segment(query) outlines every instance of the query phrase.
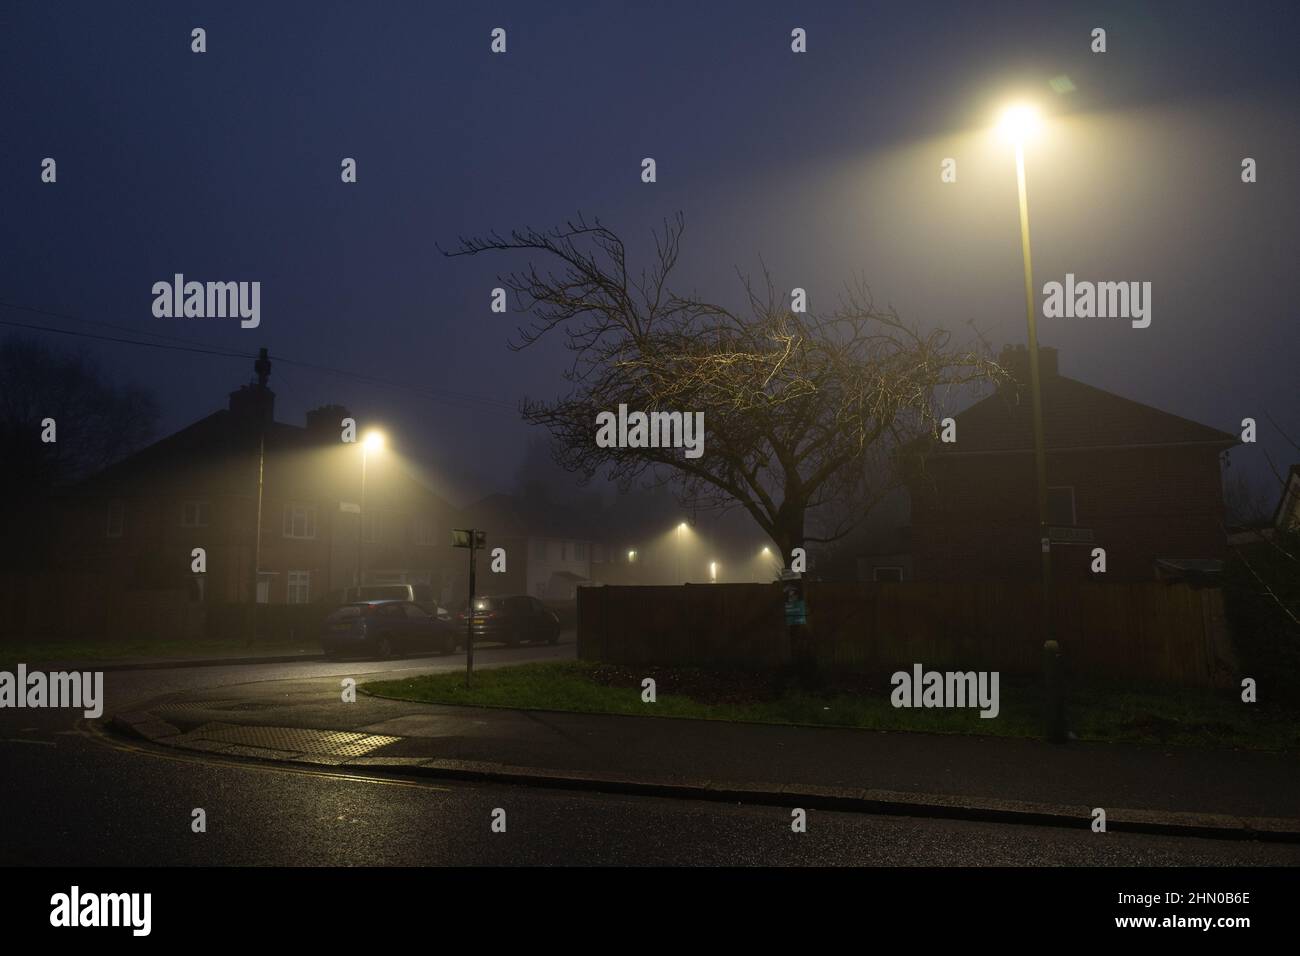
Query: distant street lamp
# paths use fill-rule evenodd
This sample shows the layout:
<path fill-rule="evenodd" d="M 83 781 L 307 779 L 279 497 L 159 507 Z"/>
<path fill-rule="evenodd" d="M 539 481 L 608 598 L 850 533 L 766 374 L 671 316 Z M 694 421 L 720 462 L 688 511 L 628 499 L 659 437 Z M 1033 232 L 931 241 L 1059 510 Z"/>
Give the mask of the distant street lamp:
<path fill-rule="evenodd" d="M 711 561 L 709 566 L 711 582 L 716 584 L 718 573 L 718 561 Z"/>
<path fill-rule="evenodd" d="M 676 576 L 680 583 L 683 581 L 683 574 L 682 570 L 683 558 L 683 534 L 687 527 L 687 522 L 681 521 L 676 529 L 677 540 L 676 557 L 677 571 Z"/>
<path fill-rule="evenodd" d="M 365 495 L 368 457 L 371 451 L 379 452 L 384 446 L 384 437 L 381 432 L 373 431 L 365 436 L 362 443 L 362 462 L 360 492 L 360 498 L 358 510 L 358 542 L 357 555 L 356 586 L 358 590 L 357 599 L 360 599 L 360 590 L 363 578 L 363 562 Z"/>
<path fill-rule="evenodd" d="M 1044 651 L 1054 655 L 1060 649 L 1053 640 L 1051 543 L 1048 525 L 1048 501 L 1041 385 L 1034 288 L 1033 282 L 1023 142 L 1039 127 L 1038 113 L 1030 106 L 1022 104 L 1010 107 L 1003 113 L 1000 126 L 1004 134 L 1014 142 L 1017 178 L 1027 320 L 1038 521 L 1040 536 L 1041 576 L 1041 628 L 1044 639 Z M 1055 716 L 1049 719 L 1048 736 L 1054 740 L 1064 739 L 1064 723 Z M 1062 711 L 1053 704 L 1049 713 L 1059 715 Z"/>

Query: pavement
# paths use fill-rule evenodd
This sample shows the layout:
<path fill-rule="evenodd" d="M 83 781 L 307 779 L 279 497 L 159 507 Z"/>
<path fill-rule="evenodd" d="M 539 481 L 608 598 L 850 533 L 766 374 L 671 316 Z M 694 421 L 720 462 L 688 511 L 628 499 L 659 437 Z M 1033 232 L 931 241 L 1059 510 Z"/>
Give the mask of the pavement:
<path fill-rule="evenodd" d="M 1072 742 L 1066 746 L 1013 738 L 905 733 L 423 704 L 384 699 L 357 692 L 355 702 L 345 702 L 341 676 L 264 681 L 168 694 L 105 718 L 113 729 L 164 748 L 298 765 L 564 789 L 926 817 L 1088 828 L 1095 808 L 1106 810 L 1107 830 L 1300 843 L 1300 759 L 1292 754 Z"/>

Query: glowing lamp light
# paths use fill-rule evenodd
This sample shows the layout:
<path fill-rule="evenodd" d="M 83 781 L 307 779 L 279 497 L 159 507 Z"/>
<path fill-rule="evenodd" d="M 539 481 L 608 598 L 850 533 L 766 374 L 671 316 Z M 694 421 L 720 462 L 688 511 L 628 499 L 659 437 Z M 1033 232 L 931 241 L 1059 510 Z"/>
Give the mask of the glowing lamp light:
<path fill-rule="evenodd" d="M 999 129 L 1008 140 L 1020 144 L 1040 127 L 1040 119 L 1038 111 L 1032 106 L 1025 104 L 1017 104 L 1007 108 L 1002 114 L 999 123 Z"/>
<path fill-rule="evenodd" d="M 371 431 L 365 437 L 363 443 L 365 450 L 369 452 L 381 450 L 384 445 L 384 437 L 381 432 Z"/>

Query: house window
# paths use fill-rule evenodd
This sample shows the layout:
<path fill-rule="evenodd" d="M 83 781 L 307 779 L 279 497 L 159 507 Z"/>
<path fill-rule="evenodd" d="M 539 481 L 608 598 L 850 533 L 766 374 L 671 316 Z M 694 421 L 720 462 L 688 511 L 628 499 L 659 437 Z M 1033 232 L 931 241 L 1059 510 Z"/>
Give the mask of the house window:
<path fill-rule="evenodd" d="M 583 542 L 575 542 L 574 549 L 575 560 L 582 561 L 586 560 L 586 544 Z"/>
<path fill-rule="evenodd" d="M 568 542 L 561 542 L 560 547 L 560 561 L 568 561 Z"/>
<path fill-rule="evenodd" d="M 295 503 L 286 506 L 284 512 L 284 538 L 314 539 L 316 535 L 316 506 L 307 504 Z"/>
<path fill-rule="evenodd" d="M 1075 511 L 1074 490 L 1073 486 L 1048 487 L 1047 513 L 1048 524 L 1052 526 L 1073 526 L 1077 524 Z"/>
<path fill-rule="evenodd" d="M 903 568 L 900 566 L 878 566 L 873 569 L 873 581 L 880 583 L 897 583 L 902 581 Z"/>
<path fill-rule="evenodd" d="M 120 499 L 109 500 L 107 514 L 106 536 L 110 538 L 120 538 L 124 535 L 125 503 Z"/>
<path fill-rule="evenodd" d="M 421 546 L 431 546 L 435 544 L 436 525 L 433 517 L 423 516 L 417 516 L 414 525 L 414 544 Z"/>
<path fill-rule="evenodd" d="M 183 527 L 194 528 L 207 527 L 209 518 L 209 502 L 200 500 L 183 501 L 181 523 Z"/>
<path fill-rule="evenodd" d="M 305 604 L 310 602 L 310 586 L 311 572 L 307 570 L 292 570 L 288 572 L 287 585 L 287 602 L 291 604 Z"/>
<path fill-rule="evenodd" d="M 271 580 L 271 572 L 258 572 L 256 592 L 256 603 L 262 605 L 268 604 L 269 600 Z"/>
<path fill-rule="evenodd" d="M 534 543 L 533 549 L 534 555 L 534 559 L 541 561 L 545 561 L 547 557 L 547 543 L 545 539 L 537 539 Z"/>

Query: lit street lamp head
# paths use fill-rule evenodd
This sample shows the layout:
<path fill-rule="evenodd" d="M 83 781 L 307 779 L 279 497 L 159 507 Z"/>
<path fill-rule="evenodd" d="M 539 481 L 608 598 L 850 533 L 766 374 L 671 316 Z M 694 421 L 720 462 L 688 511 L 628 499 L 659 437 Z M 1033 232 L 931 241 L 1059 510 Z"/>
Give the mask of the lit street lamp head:
<path fill-rule="evenodd" d="M 1040 118 L 1037 109 L 1030 105 L 1021 103 L 1010 106 L 1002 113 L 999 123 L 999 129 L 1008 140 L 1020 145 L 1040 127 Z"/>
<path fill-rule="evenodd" d="M 367 434 L 364 439 L 363 444 L 366 451 L 371 452 L 381 450 L 384 444 L 384 437 L 381 432 L 373 431 Z"/>

